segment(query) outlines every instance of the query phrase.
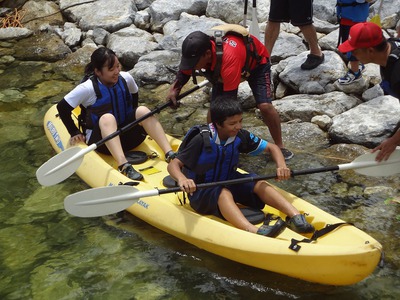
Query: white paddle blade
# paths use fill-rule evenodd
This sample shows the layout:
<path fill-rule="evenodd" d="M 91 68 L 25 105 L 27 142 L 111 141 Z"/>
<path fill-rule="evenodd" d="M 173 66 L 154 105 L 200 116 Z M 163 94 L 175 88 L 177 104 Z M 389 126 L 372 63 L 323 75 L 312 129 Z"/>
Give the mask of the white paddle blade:
<path fill-rule="evenodd" d="M 80 147 L 73 147 L 65 150 L 50 159 L 39 168 L 36 172 L 36 176 L 39 183 L 44 186 L 49 186 L 54 185 L 61 182 L 71 176 L 79 167 L 83 159 L 83 155 L 79 155 L 82 150 Z"/>
<path fill-rule="evenodd" d="M 257 9 L 253 7 L 252 14 L 252 20 L 249 27 L 249 33 L 254 36 L 258 39 L 260 39 L 260 30 L 257 17 Z"/>
<path fill-rule="evenodd" d="M 145 197 L 159 195 L 159 193 L 157 189 L 145 191 L 139 191 L 135 188 L 125 185 L 121 185 L 117 186 L 114 186 L 95 188 L 75 193 L 66 197 L 64 203 L 65 210 L 72 215 L 80 217 L 98 217 L 119 212 L 129 207 L 139 200 L 140 197 Z"/>
<path fill-rule="evenodd" d="M 397 148 L 391 155 L 387 161 L 383 161 L 379 162 L 375 161 L 375 158 L 378 152 L 376 153 L 368 153 L 360 156 L 356 158 L 353 162 L 349 164 L 343 165 L 344 167 L 339 166 L 339 170 L 350 169 L 355 169 L 356 172 L 363 175 L 372 176 L 389 176 L 400 173 L 400 148 Z"/>

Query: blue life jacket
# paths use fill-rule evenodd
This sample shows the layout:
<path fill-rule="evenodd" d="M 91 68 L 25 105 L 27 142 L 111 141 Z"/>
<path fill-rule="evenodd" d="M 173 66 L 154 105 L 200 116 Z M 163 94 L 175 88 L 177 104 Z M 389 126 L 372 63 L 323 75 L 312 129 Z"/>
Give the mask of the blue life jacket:
<path fill-rule="evenodd" d="M 113 87 L 108 87 L 98 81 L 97 77 L 94 76 L 90 77 L 96 94 L 97 99 L 95 103 L 85 109 L 84 128 L 93 129 L 94 125 L 98 123 L 101 116 L 107 113 L 111 113 L 116 119 L 119 127 L 133 118 L 133 98 L 129 91 L 126 81 L 120 74 L 118 81 Z"/>
<path fill-rule="evenodd" d="M 180 147 L 181 150 L 190 140 L 192 138 L 198 134 L 201 134 L 203 138 L 203 142 L 202 151 L 199 157 L 196 165 L 194 169 L 190 169 L 184 166 L 182 170 L 186 177 L 192 179 L 197 183 L 212 182 L 231 179 L 231 175 L 236 171 L 239 159 L 239 146 L 244 142 L 239 133 L 234 140 L 228 144 L 222 145 L 217 144 L 212 136 L 208 125 L 198 125 L 191 128 L 186 135 Z"/>
<path fill-rule="evenodd" d="M 337 0 L 336 9 L 337 16 L 339 20 L 342 18 L 348 19 L 354 22 L 365 22 L 368 16 L 369 12 L 369 3 L 367 2 L 360 3 L 355 0 Z"/>

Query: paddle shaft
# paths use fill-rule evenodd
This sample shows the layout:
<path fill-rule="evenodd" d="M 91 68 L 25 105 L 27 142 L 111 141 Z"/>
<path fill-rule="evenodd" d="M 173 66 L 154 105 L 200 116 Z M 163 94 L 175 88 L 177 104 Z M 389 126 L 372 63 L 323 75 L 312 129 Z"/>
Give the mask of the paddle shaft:
<path fill-rule="evenodd" d="M 246 27 L 247 19 L 247 14 L 248 4 L 248 0 L 245 0 L 244 7 L 244 16 L 243 23 L 244 27 Z"/>
<path fill-rule="evenodd" d="M 318 173 L 334 171 L 343 170 L 358 169 L 371 168 L 382 168 L 382 166 L 400 163 L 400 160 L 397 158 L 392 161 L 377 162 L 373 160 L 374 161 L 358 161 L 356 160 L 350 163 L 333 166 L 331 166 L 301 170 L 291 170 L 291 177 L 295 177 L 301 175 L 313 174 Z M 224 186 L 245 183 L 276 178 L 276 174 L 267 175 L 250 177 L 229 180 L 207 183 L 197 184 L 195 189 L 201 189 L 213 187 L 218 186 Z M 172 188 L 157 190 L 158 195 L 176 192 L 181 191 L 180 187 L 174 187 Z M 372 154 L 367 154 L 367 156 L 372 156 Z M 400 150 L 396 150 L 399 154 Z M 154 195 L 154 193 L 149 195 L 150 196 Z"/>
<path fill-rule="evenodd" d="M 219 186 L 225 186 L 245 183 L 263 180 L 271 179 L 276 178 L 276 174 L 271 174 L 267 175 L 250 177 L 221 181 L 206 183 L 197 184 L 195 189 L 202 189 Z M 310 169 L 295 171 L 291 171 L 291 177 L 302 175 L 317 173 L 333 171 L 339 170 L 339 166 L 332 166 L 330 167 L 325 167 Z M 162 189 L 158 190 L 158 195 L 169 193 L 177 192 L 181 191 L 180 187 L 172 187 L 174 188 Z"/>
<path fill-rule="evenodd" d="M 102 145 L 108 141 L 121 134 L 127 131 L 146 119 L 166 108 L 172 105 L 172 100 L 169 100 L 169 101 L 157 107 L 148 113 L 141 117 L 121 128 L 104 138 L 95 143 L 96 147 L 94 149 Z M 178 101 L 197 90 L 206 85 L 209 81 L 205 80 L 189 90 L 182 93 L 177 97 L 177 101 Z"/>

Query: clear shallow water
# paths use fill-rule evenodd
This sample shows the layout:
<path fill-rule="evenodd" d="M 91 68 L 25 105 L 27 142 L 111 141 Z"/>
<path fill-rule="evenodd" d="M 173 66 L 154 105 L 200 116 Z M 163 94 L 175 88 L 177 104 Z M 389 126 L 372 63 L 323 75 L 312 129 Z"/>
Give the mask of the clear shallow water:
<path fill-rule="evenodd" d="M 370 299 L 399 299 L 400 259 L 398 252 L 399 246 L 400 223 L 396 218 L 400 213 L 400 206 L 384 204 L 388 196 L 383 193 L 366 197 L 362 191 L 365 186 L 398 186 L 399 177 L 374 179 L 346 174 L 327 173 L 299 177 L 277 184 L 285 189 L 306 199 L 338 217 L 354 222 L 382 243 L 386 254 L 386 266 L 382 269 L 378 268 L 369 278 L 355 285 L 347 287 L 332 287 L 313 284 L 238 264 L 208 253 L 162 232 L 127 214 L 90 219 L 78 218 L 68 215 L 63 208 L 63 200 L 67 195 L 88 188 L 75 174 L 63 183 L 50 187 L 41 187 L 36 181 L 35 170 L 54 154 L 44 135 L 42 124 L 43 116 L 48 107 L 63 96 L 73 84 L 58 79 L 58 89 L 51 90 L 37 82 L 31 85 L 14 78 L 25 73 L 26 67 L 13 65 L 13 72 L 2 72 L 0 82 L 0 262 L 0 299 L 266 299 Z M 290 165 L 295 170 L 343 162 L 318 154 L 304 153 L 298 153 Z M 263 158 L 245 159 L 242 168 L 269 175 L 274 170 Z"/>

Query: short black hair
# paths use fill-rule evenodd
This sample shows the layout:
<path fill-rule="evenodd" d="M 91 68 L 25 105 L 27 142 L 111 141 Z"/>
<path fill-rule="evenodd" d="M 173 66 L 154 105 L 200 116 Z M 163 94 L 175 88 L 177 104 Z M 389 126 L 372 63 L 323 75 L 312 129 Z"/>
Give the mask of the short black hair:
<path fill-rule="evenodd" d="M 373 47 L 377 52 L 382 52 L 386 51 L 387 47 L 388 47 L 388 43 L 386 39 L 384 37 L 382 41 L 382 42 L 377 45 Z"/>
<path fill-rule="evenodd" d="M 216 99 L 211 101 L 210 109 L 210 113 L 211 121 L 215 124 L 222 126 L 224 121 L 229 117 L 243 113 L 242 107 L 239 102 L 235 97 L 229 96 L 218 96 Z"/>

